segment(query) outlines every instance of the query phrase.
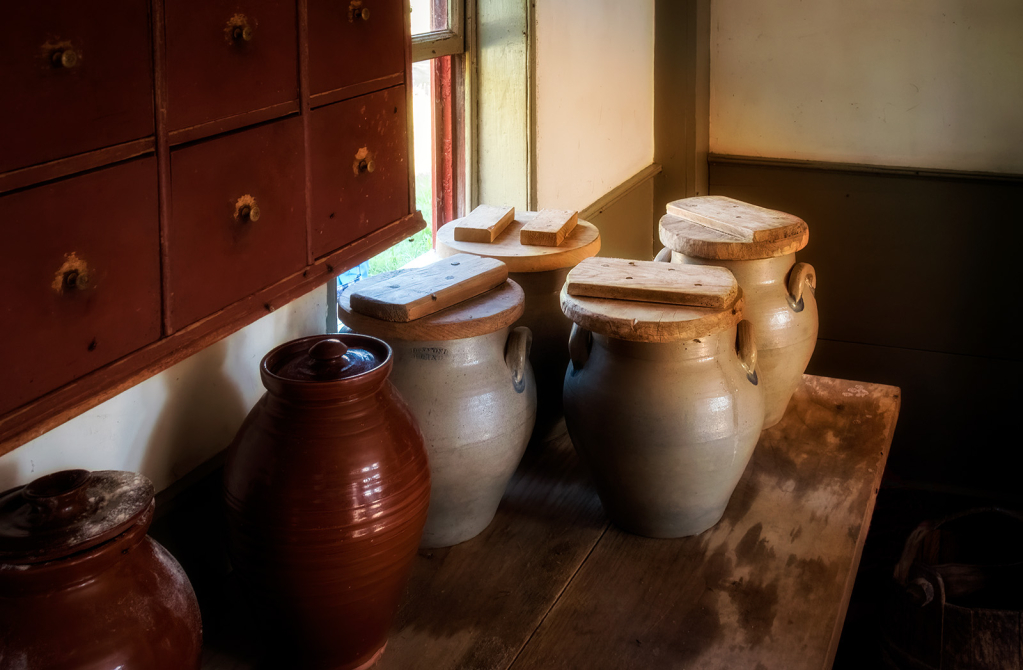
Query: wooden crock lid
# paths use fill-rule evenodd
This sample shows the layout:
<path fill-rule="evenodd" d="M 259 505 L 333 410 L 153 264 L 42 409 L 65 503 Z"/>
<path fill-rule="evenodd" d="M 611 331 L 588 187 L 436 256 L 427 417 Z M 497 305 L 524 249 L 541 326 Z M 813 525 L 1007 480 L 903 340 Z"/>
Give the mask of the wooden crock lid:
<path fill-rule="evenodd" d="M 667 214 L 660 219 L 659 230 L 660 241 L 669 249 L 690 257 L 717 260 L 750 260 L 774 257 L 792 253 L 803 248 L 808 243 L 808 225 L 801 219 L 793 215 L 761 207 L 723 196 L 701 196 L 674 201 L 667 205 Z"/>
<path fill-rule="evenodd" d="M 351 295 L 353 287 L 349 287 L 342 294 L 338 304 L 339 316 L 342 322 L 354 331 L 378 337 L 384 340 L 417 341 L 437 341 L 461 339 L 488 334 L 509 326 L 520 318 L 524 309 L 524 293 L 517 283 L 506 279 L 503 285 L 447 308 L 408 322 L 394 322 L 376 318 L 355 312 L 351 309 Z M 402 271 L 396 271 L 379 276 L 388 278 Z"/>
<path fill-rule="evenodd" d="M 539 272 L 573 267 L 582 260 L 596 255 L 600 249 L 600 235 L 596 226 L 580 219 L 560 246 L 523 245 L 520 241 L 520 232 L 523 226 L 537 216 L 537 212 L 517 212 L 515 217 L 491 243 L 455 241 L 454 230 L 460 219 L 450 222 L 439 229 L 436 238 L 436 249 L 443 258 L 458 253 L 468 253 L 501 260 L 508 266 L 509 272 Z"/>
<path fill-rule="evenodd" d="M 622 340 L 662 343 L 696 339 L 731 328 L 742 319 L 743 303 L 742 292 L 728 270 L 712 266 L 683 266 L 667 263 L 618 259 L 592 258 L 583 261 L 571 271 L 561 294 L 562 311 L 574 322 L 592 332 Z M 606 278 L 602 283 L 593 279 L 602 273 Z M 626 275 L 621 271 L 626 268 L 633 270 Z M 715 287 L 710 291 L 702 290 L 709 286 Z M 634 279 L 639 286 L 630 284 Z"/>

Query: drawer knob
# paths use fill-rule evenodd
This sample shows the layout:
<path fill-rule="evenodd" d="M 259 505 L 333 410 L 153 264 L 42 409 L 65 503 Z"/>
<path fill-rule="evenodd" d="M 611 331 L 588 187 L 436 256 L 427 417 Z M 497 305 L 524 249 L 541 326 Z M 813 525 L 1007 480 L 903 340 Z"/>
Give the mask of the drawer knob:
<path fill-rule="evenodd" d="M 87 270 L 81 270 L 73 269 L 64 273 L 63 281 L 64 287 L 67 291 L 78 290 L 83 290 L 88 288 L 91 279 Z"/>
<path fill-rule="evenodd" d="M 361 0 L 355 0 L 349 5 L 348 16 L 349 22 L 355 22 L 358 18 L 368 22 L 370 16 L 370 10 L 367 8 L 362 6 Z"/>
<path fill-rule="evenodd" d="M 252 28 L 247 25 L 245 26 L 234 26 L 232 33 L 232 38 L 235 42 L 242 41 L 251 41 L 253 34 Z"/>
<path fill-rule="evenodd" d="M 244 14 L 236 14 L 228 20 L 225 30 L 225 35 L 228 43 L 233 45 L 251 41 L 254 35 L 254 29 L 253 24 Z"/>
<path fill-rule="evenodd" d="M 53 65 L 58 68 L 70 69 L 76 67 L 79 61 L 79 57 L 76 51 L 70 48 L 57 49 L 53 52 L 51 57 Z"/>
<path fill-rule="evenodd" d="M 243 205 L 238 209 L 237 216 L 238 220 L 243 223 L 258 221 L 261 215 L 259 207 L 254 203 Z"/>
<path fill-rule="evenodd" d="M 356 161 L 353 165 L 353 171 L 356 176 L 363 173 L 371 173 L 375 171 L 375 161 L 371 158 L 364 158 Z"/>

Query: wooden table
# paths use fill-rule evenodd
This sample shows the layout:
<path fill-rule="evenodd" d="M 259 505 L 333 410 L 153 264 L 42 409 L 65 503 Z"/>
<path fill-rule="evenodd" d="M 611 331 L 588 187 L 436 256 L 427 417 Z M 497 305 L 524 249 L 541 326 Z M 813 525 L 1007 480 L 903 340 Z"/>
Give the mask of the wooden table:
<path fill-rule="evenodd" d="M 900 391 L 894 387 L 806 376 L 781 422 L 764 433 L 720 523 L 697 537 L 660 541 L 630 535 L 608 524 L 597 496 L 566 434 L 528 453 L 510 485 L 495 519 L 481 536 L 452 548 L 420 551 L 404 604 L 378 668 L 389 670 L 464 668 L 506 669 L 741 668 L 772 670 L 831 667 L 899 411 Z M 258 655 L 246 642 L 208 639 L 203 668 L 215 670 L 252 668 Z"/>

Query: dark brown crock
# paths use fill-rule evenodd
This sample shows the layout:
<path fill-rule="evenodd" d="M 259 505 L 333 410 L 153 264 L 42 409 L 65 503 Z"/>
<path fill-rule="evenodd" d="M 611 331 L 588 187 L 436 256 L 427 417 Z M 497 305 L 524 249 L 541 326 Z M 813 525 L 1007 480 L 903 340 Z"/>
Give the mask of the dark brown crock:
<path fill-rule="evenodd" d="M 190 582 L 178 563 L 162 546 L 146 535 L 155 508 L 152 483 L 135 473 L 73 471 L 58 472 L 0 494 L 0 668 L 37 668 L 51 670 L 114 670 L 166 670 L 199 669 L 201 658 L 202 630 L 199 609 Z"/>
<path fill-rule="evenodd" d="M 259 369 L 267 392 L 253 408 L 228 451 L 224 484 L 229 524 L 229 544 L 233 566 L 270 625 L 273 638 L 294 667 L 344 669 L 367 667 L 382 653 L 419 545 L 428 509 L 430 481 L 425 449 L 418 425 L 388 379 L 392 364 L 391 349 L 383 341 L 364 335 L 344 334 L 302 338 L 278 347 L 265 356 Z"/>

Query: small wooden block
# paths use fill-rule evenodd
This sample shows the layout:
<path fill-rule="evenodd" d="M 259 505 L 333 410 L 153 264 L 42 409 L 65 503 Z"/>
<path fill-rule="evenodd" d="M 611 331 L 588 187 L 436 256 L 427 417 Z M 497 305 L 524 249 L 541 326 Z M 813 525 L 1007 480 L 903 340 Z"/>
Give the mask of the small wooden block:
<path fill-rule="evenodd" d="M 358 313 L 391 322 L 408 322 L 432 314 L 492 289 L 504 283 L 508 276 L 507 266 L 500 261 L 467 254 L 458 254 L 419 268 L 415 268 L 360 282 L 351 295 L 351 309 Z"/>
<path fill-rule="evenodd" d="M 499 207 L 488 205 L 479 205 L 467 216 L 460 220 L 454 228 L 454 237 L 455 241 L 491 243 L 507 226 L 514 218 L 514 207 Z"/>
<path fill-rule="evenodd" d="M 704 226 L 732 236 L 743 242 L 768 242 L 796 235 L 806 225 L 801 219 L 793 215 L 761 207 L 723 196 L 702 196 L 683 199 L 669 203 L 666 208 L 668 214 L 690 220 Z"/>
<path fill-rule="evenodd" d="M 567 279 L 567 294 L 577 296 L 659 303 L 723 310 L 731 306 L 738 296 L 738 284 L 730 271 L 722 267 L 607 258 L 590 258 L 583 261 L 569 272 Z"/>
<path fill-rule="evenodd" d="M 524 245 L 555 246 L 560 246 L 566 237 L 578 223 L 578 211 L 542 209 L 533 220 L 523 226 L 520 231 L 520 243 Z"/>

